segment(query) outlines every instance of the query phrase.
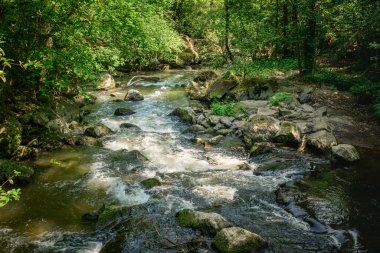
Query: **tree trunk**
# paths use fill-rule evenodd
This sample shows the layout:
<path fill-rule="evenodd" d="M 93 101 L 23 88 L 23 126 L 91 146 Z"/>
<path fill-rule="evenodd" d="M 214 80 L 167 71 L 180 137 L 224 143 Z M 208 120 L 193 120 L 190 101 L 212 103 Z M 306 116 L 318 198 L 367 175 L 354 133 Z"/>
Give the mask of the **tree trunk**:
<path fill-rule="evenodd" d="M 306 25 L 304 41 L 303 46 L 303 74 L 307 75 L 311 74 L 313 76 L 315 68 L 316 52 L 316 31 L 317 27 L 316 14 L 317 0 L 307 0 L 307 6 Z"/>
<path fill-rule="evenodd" d="M 231 62 L 233 62 L 234 61 L 232 53 L 230 47 L 229 37 L 230 31 L 230 19 L 229 4 L 229 0 L 224 0 L 225 14 L 225 46 L 228 57 Z"/>
<path fill-rule="evenodd" d="M 292 5 L 292 12 L 293 30 L 293 36 L 295 37 L 295 41 L 294 50 L 296 54 L 297 58 L 297 64 L 299 72 L 302 73 L 302 64 L 300 48 L 299 33 L 298 11 L 298 0 L 293 0 Z"/>
<path fill-rule="evenodd" d="M 289 2 L 285 1 L 283 7 L 283 54 L 285 57 L 289 56 L 288 40 L 288 25 L 289 21 L 288 12 L 288 3 Z"/>

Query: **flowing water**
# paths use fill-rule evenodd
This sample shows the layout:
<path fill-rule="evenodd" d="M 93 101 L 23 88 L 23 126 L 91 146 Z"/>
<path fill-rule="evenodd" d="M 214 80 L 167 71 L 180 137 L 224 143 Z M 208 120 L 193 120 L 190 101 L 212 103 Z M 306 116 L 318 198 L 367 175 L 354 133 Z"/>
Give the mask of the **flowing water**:
<path fill-rule="evenodd" d="M 119 102 L 107 92 L 97 92 L 98 100 L 87 120 L 93 123 L 100 122 L 111 128 L 115 133 L 102 139 L 104 147 L 72 147 L 45 154 L 33 163 L 39 170 L 32 183 L 24 187 L 21 200 L 10 204 L 0 210 L 0 252 L 99 252 L 105 242 L 113 238 L 110 252 L 215 252 L 209 247 L 211 238 L 205 237 L 205 244 L 196 244 L 193 239 L 200 236 L 199 232 L 179 227 L 175 221 L 175 213 L 184 208 L 218 212 L 237 225 L 262 235 L 270 243 L 267 252 L 366 252 L 358 231 L 363 223 L 350 220 L 352 207 L 348 203 L 352 193 L 346 192 L 344 187 L 352 174 L 348 173 L 336 182 L 337 175 L 324 172 L 322 179 L 317 176 L 324 170 L 331 171 L 327 161 L 311 155 L 301 155 L 291 150 L 281 150 L 249 160 L 252 166 L 256 168 L 255 172 L 238 170 L 238 165 L 248 160 L 244 152 L 234 149 L 216 147 L 206 150 L 193 142 L 194 135 L 184 133 L 186 125 L 167 115 L 175 108 L 188 104 L 183 87 L 194 75 L 190 72 L 179 72 L 164 77 L 158 82 L 138 82 L 135 87 L 144 94 L 146 100 L 138 102 Z M 112 204 L 122 209 L 110 220 L 97 222 L 81 220 L 82 215 L 101 209 L 104 204 Z M 279 204 L 276 193 L 280 187 L 295 191 L 291 197 L 294 201 Z M 124 157 L 126 151 L 139 150 L 149 161 L 133 161 Z M 137 112 L 133 116 L 113 117 L 114 111 L 121 107 L 128 107 Z M 154 177 L 161 181 L 161 185 L 150 189 L 144 188 L 140 181 Z M 141 128 L 119 128 L 121 123 L 131 123 Z M 126 93 L 121 88 L 112 93 Z M 361 203 L 360 196 L 355 199 Z"/>

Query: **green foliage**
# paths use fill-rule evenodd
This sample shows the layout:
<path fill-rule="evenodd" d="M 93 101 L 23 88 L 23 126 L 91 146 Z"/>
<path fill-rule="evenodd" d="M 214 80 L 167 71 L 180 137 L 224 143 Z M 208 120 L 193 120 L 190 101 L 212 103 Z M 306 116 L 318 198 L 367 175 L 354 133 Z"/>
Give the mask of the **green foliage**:
<path fill-rule="evenodd" d="M 270 98 L 269 99 L 270 103 L 274 106 L 276 106 L 281 102 L 287 99 L 291 96 L 291 94 L 286 92 L 281 92 L 277 93 Z"/>
<path fill-rule="evenodd" d="M 294 70 L 297 68 L 297 64 L 296 60 L 288 58 L 284 59 L 264 59 L 252 61 L 246 62 L 248 61 L 240 61 L 236 62 L 229 67 L 229 71 L 230 70 L 245 78 L 250 77 L 260 77 L 264 78 L 269 77 L 277 72 L 281 72 Z"/>
<path fill-rule="evenodd" d="M 14 167 L 12 166 L 8 166 L 13 162 L 6 161 L 1 165 L 0 170 L 0 178 L 2 177 L 1 174 L 5 175 L 6 177 L 5 181 L 0 185 L 0 207 L 2 207 L 14 200 L 18 200 L 20 199 L 21 189 L 17 188 L 14 188 L 6 191 L 2 188 L 7 184 L 11 184 L 15 183 L 13 181 L 14 177 L 21 175 L 21 172 L 20 172 L 16 170 L 9 171 L 10 169 L 14 169 Z M 6 170 L 8 171 L 3 171 Z"/>
<path fill-rule="evenodd" d="M 243 110 L 235 103 L 231 102 L 225 103 L 217 102 L 213 102 L 211 105 L 211 109 L 213 113 L 213 114 L 221 116 L 235 116 L 239 113 L 243 113 Z"/>
<path fill-rule="evenodd" d="M 353 78 L 335 71 L 327 70 L 323 70 L 318 72 L 312 76 L 306 76 L 303 80 L 308 81 L 315 82 L 321 85 L 327 85 L 336 87 L 339 90 L 348 90 L 359 81 L 360 82 L 364 81 L 357 78 Z"/>

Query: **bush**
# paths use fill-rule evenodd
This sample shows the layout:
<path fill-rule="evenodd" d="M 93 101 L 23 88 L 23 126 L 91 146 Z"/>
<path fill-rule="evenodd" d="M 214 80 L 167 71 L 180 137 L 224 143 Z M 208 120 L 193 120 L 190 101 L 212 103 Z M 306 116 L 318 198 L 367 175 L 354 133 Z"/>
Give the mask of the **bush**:
<path fill-rule="evenodd" d="M 291 94 L 286 92 L 280 92 L 278 93 L 277 93 L 270 98 L 269 99 L 270 103 L 274 106 L 278 105 L 281 101 L 283 101 L 287 99 L 291 96 Z"/>
<path fill-rule="evenodd" d="M 243 112 L 241 108 L 236 105 L 237 104 L 232 102 L 226 103 L 215 102 L 211 104 L 211 109 L 213 113 L 213 114 L 221 116 L 236 116 L 239 112 Z"/>

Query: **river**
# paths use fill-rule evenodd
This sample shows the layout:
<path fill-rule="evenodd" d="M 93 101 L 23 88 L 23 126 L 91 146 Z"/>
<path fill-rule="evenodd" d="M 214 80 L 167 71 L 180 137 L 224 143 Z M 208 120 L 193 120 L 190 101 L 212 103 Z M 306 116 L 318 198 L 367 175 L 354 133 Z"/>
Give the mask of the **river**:
<path fill-rule="evenodd" d="M 96 94 L 98 98 L 93 111 L 85 120 L 91 123 L 102 122 L 115 132 L 102 139 L 104 147 L 70 147 L 44 154 L 32 164 L 39 169 L 31 183 L 22 189 L 22 199 L 0 209 L 0 252 L 99 252 L 106 241 L 118 235 L 122 238 L 113 252 L 189 252 L 189 241 L 201 234 L 190 229 L 179 227 L 175 221 L 175 213 L 184 208 L 212 211 L 219 213 L 237 225 L 258 233 L 269 242 L 268 252 L 378 252 L 379 248 L 376 239 L 379 235 L 379 190 L 367 184 L 376 184 L 369 173 L 377 173 L 375 159 L 365 161 L 352 168 L 331 168 L 328 161 L 314 155 L 300 154 L 293 150 L 283 149 L 249 160 L 244 151 L 228 147 L 240 144 L 238 140 L 232 138 L 225 146 L 216 146 L 206 150 L 195 143 L 193 134 L 184 132 L 187 127 L 176 118 L 168 116 L 173 109 L 189 103 L 183 87 L 193 76 L 193 72 L 176 72 L 169 75 L 160 75 L 161 81 L 141 81 L 134 86 L 146 97 L 142 102 L 118 102 L 111 94 L 125 94 L 125 89 L 119 88 L 111 92 L 100 91 Z M 123 212 L 112 221 L 102 222 L 84 221 L 82 216 L 100 209 L 105 204 L 112 204 L 123 208 Z M 122 150 L 138 150 L 149 160 L 141 164 L 118 156 Z M 279 203 L 276 193 L 280 187 L 294 190 L 293 196 L 303 195 L 288 203 Z M 119 117 L 113 116 L 115 109 L 126 106 L 136 111 L 135 115 Z M 154 177 L 161 181 L 161 185 L 150 189 L 144 188 L 140 181 Z M 248 161 L 256 168 L 255 172 L 238 170 L 238 165 Z M 194 252 L 215 252 L 212 248 L 204 245 Z M 120 128 L 121 123 L 132 123 L 140 128 Z M 204 240 L 209 245 L 212 238 L 205 236 Z"/>

